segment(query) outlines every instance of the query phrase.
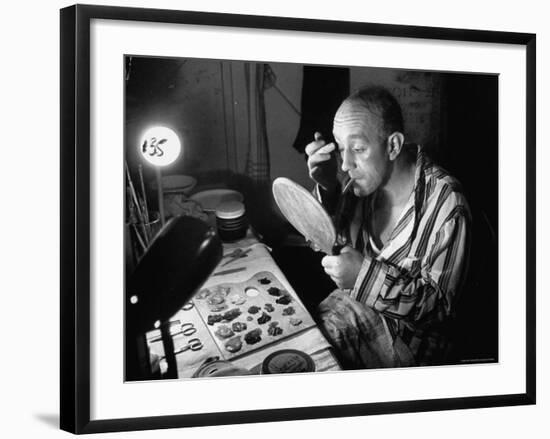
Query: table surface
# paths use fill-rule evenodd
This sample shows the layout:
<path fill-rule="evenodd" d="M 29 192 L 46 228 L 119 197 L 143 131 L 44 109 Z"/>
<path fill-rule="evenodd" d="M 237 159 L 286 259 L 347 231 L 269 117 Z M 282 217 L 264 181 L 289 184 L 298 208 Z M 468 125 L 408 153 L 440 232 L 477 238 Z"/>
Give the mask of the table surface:
<path fill-rule="evenodd" d="M 178 378 L 190 378 L 205 360 L 212 357 L 218 357 L 222 360 L 226 359 L 238 367 L 246 369 L 253 374 L 259 374 L 264 359 L 273 352 L 284 349 L 294 349 L 307 353 L 314 360 L 316 372 L 342 370 L 333 354 L 332 348 L 313 321 L 296 293 L 272 257 L 268 247 L 261 243 L 249 232 L 245 239 L 232 243 L 224 243 L 224 257 L 199 291 L 212 288 L 224 283 L 238 284 L 247 281 L 260 272 L 270 272 L 290 295 L 295 306 L 309 324 L 298 332 L 270 339 L 270 343 L 249 351 L 244 350 L 241 355 L 234 356 L 219 347 L 220 341 L 216 342 L 213 325 L 209 326 L 198 308 L 203 307 L 196 295 L 187 306 L 178 311 L 169 321 L 176 323 L 186 323 L 187 329 L 192 325 L 197 331 L 190 335 L 178 334 L 173 337 L 174 348 L 176 352 L 187 345 L 191 339 L 200 339 L 203 348 L 194 351 L 189 349 L 176 355 L 177 362 Z M 160 339 L 160 329 L 147 332 L 146 336 L 151 353 L 163 357 L 164 353 L 163 345 Z M 229 255 L 236 249 L 248 250 L 245 257 L 231 260 Z M 181 326 L 174 324 L 174 333 Z"/>

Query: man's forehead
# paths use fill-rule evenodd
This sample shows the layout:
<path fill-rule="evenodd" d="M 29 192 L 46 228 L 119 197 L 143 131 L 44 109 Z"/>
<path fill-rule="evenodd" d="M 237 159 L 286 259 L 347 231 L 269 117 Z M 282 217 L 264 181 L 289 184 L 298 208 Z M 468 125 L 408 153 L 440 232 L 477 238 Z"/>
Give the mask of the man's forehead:
<path fill-rule="evenodd" d="M 345 101 L 338 109 L 334 118 L 333 127 L 333 131 L 336 132 L 344 129 L 347 131 L 353 131 L 358 133 L 364 131 L 378 130 L 381 125 L 381 121 L 380 117 L 374 114 L 363 106 L 353 102 Z"/>

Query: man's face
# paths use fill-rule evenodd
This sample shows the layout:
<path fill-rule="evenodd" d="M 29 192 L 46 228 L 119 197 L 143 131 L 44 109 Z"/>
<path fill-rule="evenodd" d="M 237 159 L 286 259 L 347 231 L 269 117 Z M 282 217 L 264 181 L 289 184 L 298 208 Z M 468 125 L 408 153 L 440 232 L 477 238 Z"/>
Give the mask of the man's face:
<path fill-rule="evenodd" d="M 358 104 L 345 101 L 340 107 L 335 115 L 333 127 L 333 134 L 340 152 L 342 170 L 355 180 L 353 184 L 353 189 L 356 196 L 366 196 L 371 194 L 375 191 L 386 181 L 390 167 L 390 161 L 387 150 L 385 137 L 382 136 L 381 122 L 380 118 L 374 115 Z"/>

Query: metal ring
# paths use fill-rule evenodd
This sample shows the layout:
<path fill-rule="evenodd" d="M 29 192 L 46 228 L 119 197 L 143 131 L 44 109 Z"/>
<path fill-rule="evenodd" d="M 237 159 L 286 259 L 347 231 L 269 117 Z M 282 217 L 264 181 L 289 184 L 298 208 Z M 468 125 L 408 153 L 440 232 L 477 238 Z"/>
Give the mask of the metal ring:
<path fill-rule="evenodd" d="M 192 334 L 196 333 L 197 329 L 195 328 L 193 323 L 187 322 L 189 323 L 185 323 L 181 324 L 180 331 L 183 335 L 187 336 L 194 335 Z"/>
<path fill-rule="evenodd" d="M 185 311 L 192 309 L 194 307 L 194 303 L 191 301 L 190 301 L 185 304 L 184 305 L 181 309 Z"/>
<path fill-rule="evenodd" d="M 192 338 L 194 339 L 190 339 L 187 346 L 192 350 L 195 351 L 202 349 L 203 345 L 199 338 Z"/>
<path fill-rule="evenodd" d="M 181 333 L 186 336 L 189 336 L 195 334 L 197 331 L 198 330 L 194 327 L 188 327 L 190 328 L 183 329 L 182 328 Z"/>

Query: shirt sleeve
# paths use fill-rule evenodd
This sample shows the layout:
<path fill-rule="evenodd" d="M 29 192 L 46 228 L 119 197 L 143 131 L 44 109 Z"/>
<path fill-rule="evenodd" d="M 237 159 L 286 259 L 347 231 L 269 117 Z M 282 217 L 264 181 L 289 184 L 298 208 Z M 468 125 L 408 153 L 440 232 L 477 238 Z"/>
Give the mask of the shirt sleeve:
<path fill-rule="evenodd" d="M 313 190 L 313 194 L 316 199 L 322 204 L 329 213 L 334 213 L 334 210 L 338 202 L 338 196 L 339 192 L 338 188 L 341 187 L 338 185 L 336 190 L 332 193 L 329 193 L 324 190 L 317 183 Z"/>
<path fill-rule="evenodd" d="M 417 321 L 435 312 L 447 315 L 451 314 L 453 300 L 462 283 L 467 266 L 469 243 L 469 214 L 463 209 L 458 208 L 441 226 L 432 236 L 430 248 L 422 258 L 408 258 L 399 266 L 366 256 L 356 281 L 352 294 L 357 300 L 392 318 Z"/>

